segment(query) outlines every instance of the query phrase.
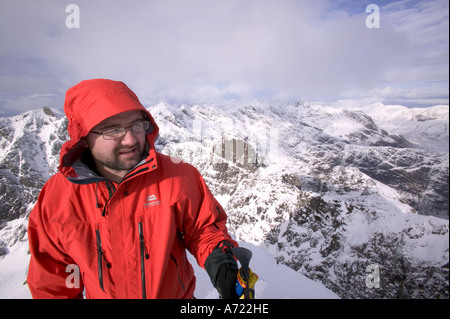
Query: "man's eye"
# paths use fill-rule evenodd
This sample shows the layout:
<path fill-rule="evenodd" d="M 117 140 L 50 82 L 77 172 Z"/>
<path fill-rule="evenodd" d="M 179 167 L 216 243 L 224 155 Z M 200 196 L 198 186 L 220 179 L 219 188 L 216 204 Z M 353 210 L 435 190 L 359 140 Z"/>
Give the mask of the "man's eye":
<path fill-rule="evenodd" d="M 103 134 L 110 135 L 114 135 L 119 134 L 121 133 L 123 129 L 122 128 L 118 128 L 116 129 L 112 129 L 104 131 Z"/>

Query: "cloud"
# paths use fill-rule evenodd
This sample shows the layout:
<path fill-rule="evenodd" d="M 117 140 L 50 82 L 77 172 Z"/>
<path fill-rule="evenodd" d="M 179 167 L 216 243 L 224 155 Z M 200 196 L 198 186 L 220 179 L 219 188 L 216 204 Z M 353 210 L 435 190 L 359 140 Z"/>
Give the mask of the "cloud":
<path fill-rule="evenodd" d="M 348 1 L 301 1 L 289 0 L 271 1 L 257 0 L 239 1 L 235 0 L 219 1 L 192 0 L 186 1 L 116 1 L 73 1 L 80 7 L 80 29 L 68 29 L 65 24 L 67 2 L 51 0 L 22 1 L 1 1 L 0 20 L 0 83 L 2 92 L 30 94 L 55 94 L 61 97 L 67 88 L 86 78 L 106 77 L 125 81 L 135 90 L 143 101 L 150 104 L 163 100 L 180 103 L 219 102 L 228 99 L 250 99 L 257 97 L 288 99 L 332 100 L 351 95 L 359 96 L 399 84 L 409 83 L 435 91 L 448 83 L 448 5 L 445 0 L 380 2 L 380 29 L 368 29 L 365 25 L 367 14 L 363 5 Z M 16 81 L 21 77 L 27 80 L 23 86 Z M 439 84 L 429 86 L 430 79 Z"/>

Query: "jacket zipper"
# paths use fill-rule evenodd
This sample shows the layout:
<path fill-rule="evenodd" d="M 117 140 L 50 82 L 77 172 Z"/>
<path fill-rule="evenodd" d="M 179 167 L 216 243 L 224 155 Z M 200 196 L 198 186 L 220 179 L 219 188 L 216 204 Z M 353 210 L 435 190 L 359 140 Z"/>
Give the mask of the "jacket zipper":
<path fill-rule="evenodd" d="M 98 260 L 98 273 L 99 283 L 102 290 L 104 291 L 103 278 L 103 261 L 105 262 L 107 269 L 111 268 L 111 264 L 107 261 L 105 254 L 102 248 L 100 233 L 100 229 L 96 229 L 97 252 Z"/>
<path fill-rule="evenodd" d="M 146 300 L 146 292 L 145 271 L 145 260 L 148 260 L 150 256 L 147 250 L 145 243 L 143 229 L 142 221 L 138 223 L 139 236 L 140 248 L 140 254 L 141 274 L 142 294 L 142 298 Z"/>
<path fill-rule="evenodd" d="M 116 187 L 115 186 L 112 182 L 108 181 L 105 181 L 105 184 L 109 194 L 109 198 L 106 201 L 103 208 L 102 213 L 102 217 L 104 217 L 106 216 L 106 212 L 108 204 L 112 197 L 116 191 Z M 98 203 L 97 206 L 98 208 Z"/>
<path fill-rule="evenodd" d="M 178 264 L 175 258 L 172 254 L 170 254 L 170 258 L 172 259 L 175 264 L 177 271 L 177 276 L 183 290 L 185 293 L 185 287 L 182 281 L 180 276 L 180 272 Z"/>

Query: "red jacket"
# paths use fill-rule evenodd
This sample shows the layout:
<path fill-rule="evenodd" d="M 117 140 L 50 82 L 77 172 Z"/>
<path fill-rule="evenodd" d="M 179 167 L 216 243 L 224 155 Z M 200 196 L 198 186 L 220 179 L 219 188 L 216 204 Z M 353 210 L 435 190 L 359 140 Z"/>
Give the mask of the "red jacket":
<path fill-rule="evenodd" d="M 194 270 L 186 258 L 186 248 L 190 251 L 202 268 L 210 253 L 221 241 L 226 240 L 237 246 L 228 233 L 225 225 L 227 217 L 219 203 L 215 200 L 198 171 L 189 164 L 175 162 L 169 157 L 155 151 L 154 142 L 158 133 L 158 128 L 152 117 L 138 101 L 134 94 L 123 83 L 104 80 L 83 81 L 67 92 L 65 110 L 69 123 L 68 127 L 71 140 L 63 145 L 60 156 L 61 165 L 57 174 L 46 183 L 30 216 L 28 233 L 31 256 L 27 282 L 33 298 L 73 298 L 82 297 L 83 289 L 87 298 L 193 298 L 195 286 Z M 152 130 L 147 132 L 148 156 L 128 174 L 120 184 L 113 183 L 96 174 L 80 160 L 85 150 L 79 143 L 80 138 L 102 120 L 121 112 L 135 109 L 142 109 L 153 125 Z M 102 103 L 103 107 L 89 108 L 92 101 Z M 75 277 L 78 271 L 81 277 L 78 289 Z M 114 109 L 119 102 L 122 108 Z"/>

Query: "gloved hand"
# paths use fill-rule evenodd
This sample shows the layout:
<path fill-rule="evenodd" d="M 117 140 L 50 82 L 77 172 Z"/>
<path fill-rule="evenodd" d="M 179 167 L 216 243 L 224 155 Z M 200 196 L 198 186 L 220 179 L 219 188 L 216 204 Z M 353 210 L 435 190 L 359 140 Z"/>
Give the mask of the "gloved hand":
<path fill-rule="evenodd" d="M 212 283 L 218 291 L 221 298 L 226 299 L 238 299 L 239 297 L 236 292 L 236 285 L 238 269 L 237 262 L 236 262 L 230 249 L 232 247 L 227 241 L 223 241 L 211 252 L 206 261 L 204 266 L 210 277 Z"/>
<path fill-rule="evenodd" d="M 239 297 L 236 291 L 236 285 L 238 273 L 237 267 L 230 267 L 227 263 L 220 265 L 215 286 L 219 293 L 221 299 L 238 299 Z"/>

